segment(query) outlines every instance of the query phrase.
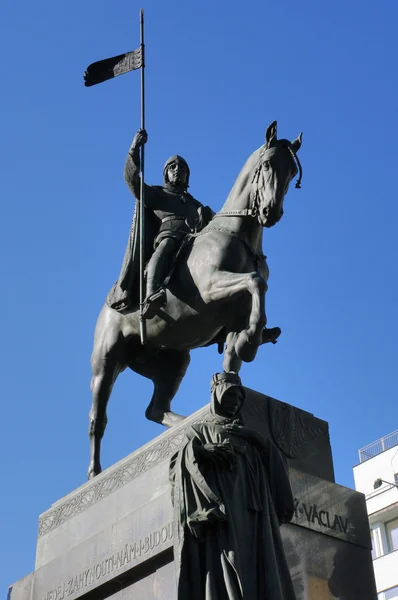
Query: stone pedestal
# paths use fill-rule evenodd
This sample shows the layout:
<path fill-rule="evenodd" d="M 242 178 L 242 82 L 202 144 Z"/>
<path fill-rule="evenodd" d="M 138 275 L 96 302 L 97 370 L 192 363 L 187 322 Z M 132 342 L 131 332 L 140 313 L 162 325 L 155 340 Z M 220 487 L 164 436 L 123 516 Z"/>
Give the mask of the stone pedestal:
<path fill-rule="evenodd" d="M 161 435 L 56 503 L 40 517 L 35 571 L 10 587 L 9 600 L 74 600 L 78 598 L 124 600 L 176 600 L 176 594 L 172 548 L 173 542 L 173 519 L 168 478 L 169 459 L 182 442 L 185 429 L 190 423 L 201 420 L 209 410 L 205 407 L 179 425 Z M 282 526 L 282 536 L 298 600 L 327 600 L 337 598 L 348 600 L 377 600 L 370 550 L 371 546 L 364 495 L 335 484 L 327 423 L 306 412 L 248 389 L 243 416 L 247 426 L 272 439 L 288 457 L 292 486 L 295 497 L 295 515 L 291 524 Z"/>

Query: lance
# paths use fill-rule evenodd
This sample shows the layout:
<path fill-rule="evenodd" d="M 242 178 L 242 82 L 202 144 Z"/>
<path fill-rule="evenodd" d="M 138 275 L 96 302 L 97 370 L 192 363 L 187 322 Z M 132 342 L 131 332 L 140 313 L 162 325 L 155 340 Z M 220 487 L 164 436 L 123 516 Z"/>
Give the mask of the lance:
<path fill-rule="evenodd" d="M 139 314 L 140 326 L 140 336 L 142 345 L 145 345 L 147 340 L 146 323 L 143 313 L 145 294 L 145 205 L 144 206 L 145 199 L 144 168 L 145 164 L 144 159 L 145 159 L 144 144 L 141 145 L 140 168 L 141 181 L 140 188 L 139 215 L 139 239 L 140 261 L 140 270 L 139 274 L 140 284 L 140 310 Z M 140 11 L 140 44 L 142 65 L 141 68 L 141 129 L 145 129 L 145 56 L 144 33 L 144 13 L 142 8 Z"/>
<path fill-rule="evenodd" d="M 90 64 L 84 74 L 84 85 L 88 87 L 98 84 L 133 70 L 141 69 L 141 129 L 145 129 L 145 82 L 144 78 L 145 72 L 144 19 L 144 13 L 142 8 L 140 11 L 140 47 L 134 51 L 103 60 Z M 146 329 L 146 322 L 143 313 L 145 294 L 145 210 L 144 206 L 145 200 L 144 167 L 144 145 L 142 145 L 140 152 L 140 177 L 141 181 L 140 190 L 140 197 L 138 201 L 139 243 L 139 302 L 140 306 L 139 313 L 141 342 L 144 346 L 147 340 Z"/>

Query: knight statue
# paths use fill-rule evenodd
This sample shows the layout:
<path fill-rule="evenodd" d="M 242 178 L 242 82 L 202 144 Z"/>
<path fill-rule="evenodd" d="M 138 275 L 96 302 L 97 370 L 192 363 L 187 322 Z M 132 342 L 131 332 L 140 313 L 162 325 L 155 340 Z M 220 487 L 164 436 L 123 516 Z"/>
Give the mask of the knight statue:
<path fill-rule="evenodd" d="M 187 234 L 200 232 L 213 219 L 214 213 L 210 207 L 204 206 L 188 192 L 190 171 L 188 164 L 182 157 L 175 155 L 168 159 L 163 170 L 163 186 L 154 186 L 145 184 L 145 217 L 146 229 L 145 233 L 146 251 L 146 297 L 143 310 L 143 314 L 146 319 L 152 319 L 158 309 L 166 305 L 165 281 L 173 265 L 174 260 Z M 135 210 L 133 222 L 120 276 L 108 295 L 107 302 L 110 307 L 120 311 L 136 305 L 138 301 L 138 266 L 137 219 Z M 125 181 L 136 199 L 140 199 L 140 147 L 147 142 L 147 132 L 142 128 L 135 136 L 127 156 L 124 172 Z"/>

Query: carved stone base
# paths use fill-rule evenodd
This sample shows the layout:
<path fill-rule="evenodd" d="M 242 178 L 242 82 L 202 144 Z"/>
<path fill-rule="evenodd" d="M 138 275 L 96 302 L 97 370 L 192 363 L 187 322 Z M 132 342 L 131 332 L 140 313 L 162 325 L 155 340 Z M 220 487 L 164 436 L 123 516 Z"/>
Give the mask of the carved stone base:
<path fill-rule="evenodd" d="M 204 420 L 209 408 L 205 407 L 179 425 L 161 435 L 56 503 L 40 517 L 35 571 L 10 587 L 10 600 L 73 600 L 78 598 L 126 600 L 176 600 L 172 547 L 173 541 L 172 509 L 168 479 L 169 458 L 180 445 L 186 427 L 192 422 Z M 292 523 L 282 527 L 283 540 L 298 600 L 318 600 L 340 598 L 347 600 L 376 600 L 376 595 L 370 551 L 371 547 L 364 495 L 335 484 L 327 424 L 308 413 L 248 389 L 243 415 L 246 425 L 273 439 L 288 457 L 293 490 L 296 498 L 296 510 Z"/>

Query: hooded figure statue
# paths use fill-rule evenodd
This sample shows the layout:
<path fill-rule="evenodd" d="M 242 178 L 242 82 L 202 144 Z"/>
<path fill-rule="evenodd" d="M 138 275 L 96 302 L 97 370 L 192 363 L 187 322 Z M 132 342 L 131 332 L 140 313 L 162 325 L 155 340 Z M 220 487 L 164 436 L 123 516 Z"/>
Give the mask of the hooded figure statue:
<path fill-rule="evenodd" d="M 182 448 L 171 458 L 170 477 L 174 510 L 174 528 L 175 536 L 174 555 L 177 577 L 177 600 L 289 600 L 296 600 L 280 534 L 280 525 L 291 520 L 295 509 L 285 460 L 274 444 L 244 426 L 240 413 L 245 397 L 245 392 L 238 375 L 234 373 L 221 373 L 212 378 L 210 417 L 209 421 L 193 424 L 188 430 Z"/>

